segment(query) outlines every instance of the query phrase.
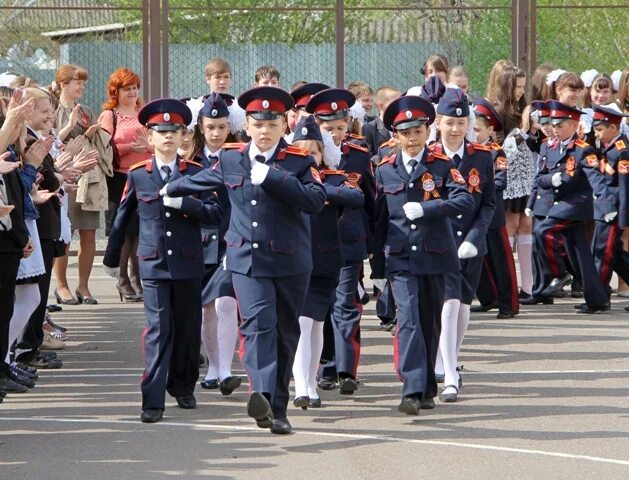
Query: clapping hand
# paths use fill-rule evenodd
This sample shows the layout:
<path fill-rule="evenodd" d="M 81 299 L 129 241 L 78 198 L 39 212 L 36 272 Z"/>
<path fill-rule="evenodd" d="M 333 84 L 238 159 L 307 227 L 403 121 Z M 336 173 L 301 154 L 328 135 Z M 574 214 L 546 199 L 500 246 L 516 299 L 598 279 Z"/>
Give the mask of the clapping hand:
<path fill-rule="evenodd" d="M 0 155 L 0 175 L 4 175 L 9 173 L 18 168 L 19 168 L 20 164 L 19 162 L 9 162 L 5 160 L 11 156 L 11 152 L 7 151 Z"/>
<path fill-rule="evenodd" d="M 54 142 L 54 137 L 49 137 L 44 139 L 39 139 L 32 143 L 28 150 L 23 154 L 26 163 L 33 165 L 35 168 L 39 168 L 43 162 L 44 159 L 49 152 Z"/>

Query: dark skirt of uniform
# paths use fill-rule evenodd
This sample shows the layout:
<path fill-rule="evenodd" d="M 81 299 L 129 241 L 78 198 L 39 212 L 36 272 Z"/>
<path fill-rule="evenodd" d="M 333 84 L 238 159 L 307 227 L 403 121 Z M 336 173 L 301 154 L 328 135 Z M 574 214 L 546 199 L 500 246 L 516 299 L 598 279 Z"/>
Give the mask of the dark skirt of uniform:
<path fill-rule="evenodd" d="M 232 281 L 232 272 L 224 269 L 222 263 L 218 265 L 206 265 L 206 268 L 202 283 L 202 304 L 207 305 L 221 297 L 229 297 L 236 298 Z"/>
<path fill-rule="evenodd" d="M 305 301 L 302 311 L 301 316 L 307 317 L 319 322 L 323 322 L 331 309 L 336 297 L 336 290 L 338 283 L 338 279 L 314 276 L 310 278 L 310 282 Z"/>
<path fill-rule="evenodd" d="M 510 213 L 521 214 L 525 214 L 525 210 L 529 197 L 527 196 L 523 196 L 521 197 L 509 199 L 505 199 L 504 204 L 505 202 L 505 210 Z"/>

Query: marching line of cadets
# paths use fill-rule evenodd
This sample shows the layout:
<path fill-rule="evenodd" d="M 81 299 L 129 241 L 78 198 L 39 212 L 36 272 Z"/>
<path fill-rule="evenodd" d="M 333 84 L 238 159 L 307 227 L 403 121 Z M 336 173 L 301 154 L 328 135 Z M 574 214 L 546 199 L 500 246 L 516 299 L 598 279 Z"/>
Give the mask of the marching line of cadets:
<path fill-rule="evenodd" d="M 436 74 L 410 94 L 393 96 L 377 118 L 363 125 L 366 138 L 348 132 L 356 97 L 350 91 L 316 83 L 301 84 L 290 93 L 274 86 L 256 86 L 236 99 L 222 92 L 191 100 L 159 99 L 146 104 L 139 113 L 155 156 L 131 167 L 103 261 L 107 273 L 116 277 L 126 225 L 136 210 L 140 220 L 138 252 L 147 323 L 142 339 L 146 362 L 142 382 L 142 422 L 157 422 L 163 417 L 166 392 L 175 397 L 180 408 L 195 408 L 194 388 L 199 376 L 199 349 L 204 345 L 210 367 L 200 386 L 229 395 L 242 383 L 231 371 L 232 354 L 240 334 L 239 354 L 251 387 L 246 413 L 260 426 L 280 435 L 293 431 L 287 417 L 290 379 L 294 378 L 293 406 L 303 409 L 321 407 L 318 389 L 338 389 L 341 395 L 354 394 L 360 387 L 358 375 L 363 262 L 369 258 L 380 313 L 394 328 L 394 365 L 403 384 L 398 411 L 412 416 L 435 407 L 435 396 L 443 402 L 456 402 L 462 383 L 458 359 L 475 296 L 481 301 L 480 310 L 499 309 L 498 319 L 516 316 L 519 304 L 551 303 L 574 277 L 582 284 L 585 303 L 577 306 L 579 314 L 609 311 L 610 281 L 613 270 L 627 282 L 627 256 L 620 239 L 629 218 L 627 208 L 628 138 L 620 132 L 625 115 L 614 105 L 592 105 L 590 141 L 595 137 L 598 149 L 580 135 L 581 110 L 559 100 L 533 102 L 531 112 L 541 127 L 540 135 L 521 138 L 539 155 L 532 191 L 524 211 L 533 220 L 533 282 L 528 292 L 519 293 L 510 241 L 506 232 L 503 193 L 508 184 L 507 156 L 494 137 L 506 128 L 492 103 L 482 97 L 471 103 L 462 88 L 446 87 Z M 187 124 L 197 128 L 203 141 L 195 144 L 194 159 L 188 161 L 178 154 Z M 593 245 L 586 243 L 585 221 L 595 220 Z M 287 136 L 287 116 L 293 119 Z"/>

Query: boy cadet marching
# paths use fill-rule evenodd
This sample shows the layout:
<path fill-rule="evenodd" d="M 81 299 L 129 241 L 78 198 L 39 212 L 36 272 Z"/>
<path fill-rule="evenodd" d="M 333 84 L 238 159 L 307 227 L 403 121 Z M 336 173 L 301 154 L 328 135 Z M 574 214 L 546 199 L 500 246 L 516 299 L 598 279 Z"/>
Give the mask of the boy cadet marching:
<path fill-rule="evenodd" d="M 312 267 L 309 214 L 321 211 L 325 200 L 325 191 L 316 174 L 314 161 L 307 151 L 290 147 L 282 138 L 286 129 L 285 112 L 294 107 L 293 99 L 286 91 L 273 87 L 257 87 L 242 94 L 237 101 L 247 114 L 245 129 L 252 140 L 240 148 L 226 151 L 219 162 L 194 178 L 186 178 L 165 187 L 160 193 L 169 196 L 209 191 L 227 185 L 232 210 L 229 228 L 225 236 L 227 244 L 226 268 L 231 271 L 242 319 L 240 329 L 243 339 L 240 352 L 252 389 L 247 410 L 260 428 L 270 428 L 272 433 L 282 434 L 291 433 L 292 427 L 287 419 L 288 389 L 294 357 L 300 334 L 298 320 L 305 298 Z"/>
<path fill-rule="evenodd" d="M 444 299 L 444 273 L 458 272 L 461 267 L 449 218 L 470 213 L 473 202 L 464 180 L 454 164 L 446 155 L 430 151 L 425 145 L 429 132 L 428 128 L 436 116 L 431 103 L 417 96 L 406 96 L 393 101 L 385 111 L 383 119 L 385 126 L 393 132 L 400 146 L 399 151 L 383 159 L 376 169 L 377 191 L 377 216 L 373 280 L 381 292 L 389 279 L 397 308 L 398 323 L 395 338 L 394 354 L 396 371 L 404 384 L 398 411 L 416 416 L 422 408 L 434 408 L 434 397 L 438 393 L 434 369 L 440 332 L 440 317 Z"/>
<path fill-rule="evenodd" d="M 199 163 L 184 160 L 177 155 L 177 149 L 181 146 L 184 127 L 191 122 L 191 112 L 185 104 L 175 99 L 161 99 L 148 103 L 139 113 L 138 120 L 148 128 L 148 139 L 155 151 L 153 158 L 135 165 L 130 170 L 122 200 L 110 236 L 103 262 L 106 272 L 116 278 L 126 226 L 134 210 L 138 211 L 140 222 L 140 234 L 138 250 L 140 273 L 144 289 L 144 301 L 147 323 L 143 336 L 143 349 L 145 357 L 145 368 L 141 383 L 142 397 L 142 422 L 152 423 L 161 420 L 165 406 L 165 391 L 175 397 L 180 408 L 188 409 L 195 408 L 196 402 L 193 392 L 199 373 L 199 360 L 201 317 L 201 278 L 203 274 L 203 255 L 199 222 L 219 223 L 222 212 L 213 195 L 205 194 L 180 198 L 160 197 L 159 191 L 171 181 L 197 173 L 204 169 Z"/>

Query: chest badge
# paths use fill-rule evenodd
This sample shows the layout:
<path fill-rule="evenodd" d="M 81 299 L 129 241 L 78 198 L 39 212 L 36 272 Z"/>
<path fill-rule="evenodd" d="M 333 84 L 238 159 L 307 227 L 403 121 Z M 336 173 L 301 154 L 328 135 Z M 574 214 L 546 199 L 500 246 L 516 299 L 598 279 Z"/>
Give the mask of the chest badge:
<path fill-rule="evenodd" d="M 424 191 L 424 202 L 432 198 L 438 198 L 440 197 L 439 193 L 436 189 L 436 185 L 434 179 L 430 173 L 424 173 L 421 179 L 422 183 L 422 187 Z"/>
<path fill-rule="evenodd" d="M 475 191 L 479 193 L 481 192 L 480 185 L 481 181 L 480 179 L 480 175 L 477 169 L 473 167 L 470 171 L 468 181 L 468 185 L 469 185 L 468 189 L 471 194 L 474 190 Z"/>
<path fill-rule="evenodd" d="M 566 166 L 566 173 L 570 176 L 574 176 L 574 175 L 576 168 L 576 161 L 574 157 L 570 156 L 567 161 Z"/>

